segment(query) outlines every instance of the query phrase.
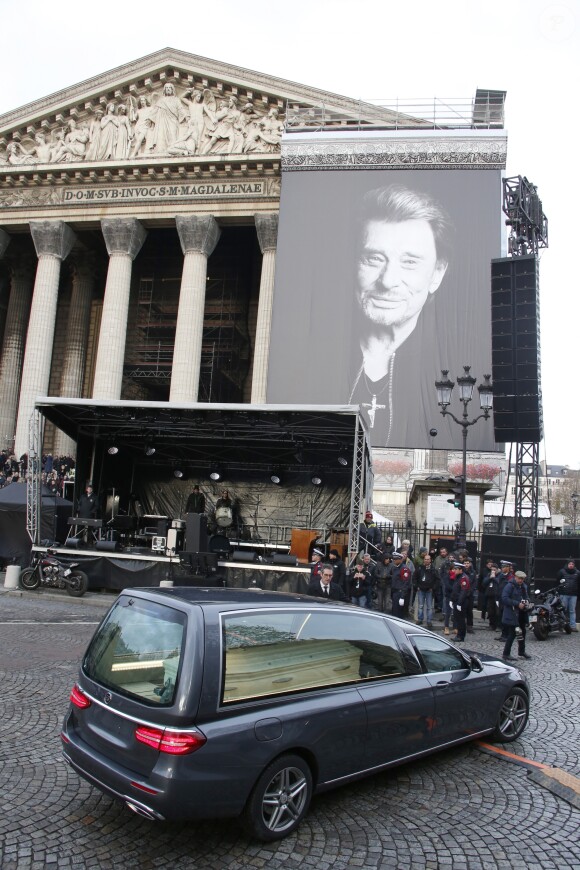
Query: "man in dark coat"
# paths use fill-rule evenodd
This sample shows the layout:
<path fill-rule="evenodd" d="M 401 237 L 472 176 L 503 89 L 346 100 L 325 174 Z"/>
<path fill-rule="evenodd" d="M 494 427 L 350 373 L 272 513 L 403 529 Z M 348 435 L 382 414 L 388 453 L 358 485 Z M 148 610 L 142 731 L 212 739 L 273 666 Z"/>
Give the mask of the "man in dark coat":
<path fill-rule="evenodd" d="M 328 561 L 333 569 L 333 582 L 339 585 L 342 590 L 346 592 L 346 569 L 343 561 L 340 557 L 339 551 L 336 549 L 331 549 L 329 553 Z"/>
<path fill-rule="evenodd" d="M 194 513 L 201 514 L 205 512 L 205 506 L 206 502 L 205 497 L 200 491 L 199 485 L 195 484 L 187 500 L 185 512 L 188 513 Z"/>
<path fill-rule="evenodd" d="M 373 569 L 372 574 L 373 583 L 378 593 L 378 598 L 377 607 L 380 612 L 387 613 L 387 603 L 389 595 L 389 589 L 393 567 L 390 554 L 383 554 Z"/>
<path fill-rule="evenodd" d="M 346 597 L 340 585 L 333 581 L 333 570 L 332 565 L 324 564 L 320 575 L 319 579 L 312 579 L 309 584 L 308 589 L 308 594 L 314 596 L 328 598 L 334 600 L 345 601 Z"/>
<path fill-rule="evenodd" d="M 560 582 L 564 580 L 560 587 L 560 593 L 564 609 L 568 612 L 571 630 L 577 633 L 576 612 L 577 599 L 580 589 L 580 570 L 576 567 L 574 559 L 570 559 L 564 567 L 557 573 L 557 580 Z"/>
<path fill-rule="evenodd" d="M 418 593 L 418 615 L 417 624 L 423 625 L 424 611 L 426 607 L 427 628 L 431 630 L 432 626 L 434 595 L 439 585 L 440 579 L 439 574 L 432 564 L 431 556 L 428 552 L 423 555 L 422 562 L 415 570 L 413 576 L 413 589 Z"/>
<path fill-rule="evenodd" d="M 91 482 L 86 485 L 85 493 L 78 499 L 77 508 L 77 516 L 84 519 L 93 519 L 97 517 L 99 510 L 99 506 L 98 499 L 93 490 Z"/>
<path fill-rule="evenodd" d="M 497 602 L 497 606 L 499 610 L 502 630 L 499 640 L 505 643 L 507 639 L 507 626 L 504 626 L 503 621 L 503 610 L 502 597 L 506 584 L 514 579 L 513 563 L 508 560 L 500 560 L 500 574 L 498 578 L 497 591 L 498 591 Z"/>
<path fill-rule="evenodd" d="M 517 571 L 512 579 L 507 582 L 503 590 L 501 600 L 503 607 L 502 621 L 507 630 L 507 636 L 502 656 L 504 660 L 512 661 L 511 648 L 519 627 L 521 633 L 518 640 L 518 654 L 519 658 L 531 659 L 530 655 L 525 652 L 525 637 L 528 620 L 528 611 L 529 597 L 527 585 L 525 584 L 526 576 L 523 571 Z"/>
<path fill-rule="evenodd" d="M 367 511 L 364 518 L 364 522 L 359 525 L 359 551 L 369 552 L 372 554 L 377 552 L 378 545 L 381 541 L 381 537 L 380 530 L 374 521 L 372 512 Z"/>

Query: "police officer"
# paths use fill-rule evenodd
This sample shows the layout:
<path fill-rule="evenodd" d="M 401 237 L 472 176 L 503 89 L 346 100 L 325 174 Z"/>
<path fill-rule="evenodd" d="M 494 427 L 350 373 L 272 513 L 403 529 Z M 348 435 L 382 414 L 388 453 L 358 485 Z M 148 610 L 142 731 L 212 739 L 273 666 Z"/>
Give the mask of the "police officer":
<path fill-rule="evenodd" d="M 458 644 L 464 641 L 467 628 L 466 618 L 471 586 L 468 576 L 464 572 L 464 563 L 455 561 L 449 575 L 453 574 L 453 582 L 450 605 L 454 614 L 454 622 L 456 630 L 456 636 L 454 639 Z"/>

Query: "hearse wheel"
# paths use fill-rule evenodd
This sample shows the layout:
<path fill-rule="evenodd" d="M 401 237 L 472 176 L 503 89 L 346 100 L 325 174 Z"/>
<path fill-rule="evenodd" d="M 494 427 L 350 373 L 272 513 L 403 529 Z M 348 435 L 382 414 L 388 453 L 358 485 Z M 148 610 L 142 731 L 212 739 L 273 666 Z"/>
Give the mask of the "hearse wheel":
<path fill-rule="evenodd" d="M 263 772 L 254 786 L 242 815 L 241 821 L 247 832 L 254 837 L 265 842 L 275 841 L 288 835 L 296 829 L 308 810 L 312 794 L 312 775 L 308 764 L 298 755 L 286 754 L 273 761 Z"/>

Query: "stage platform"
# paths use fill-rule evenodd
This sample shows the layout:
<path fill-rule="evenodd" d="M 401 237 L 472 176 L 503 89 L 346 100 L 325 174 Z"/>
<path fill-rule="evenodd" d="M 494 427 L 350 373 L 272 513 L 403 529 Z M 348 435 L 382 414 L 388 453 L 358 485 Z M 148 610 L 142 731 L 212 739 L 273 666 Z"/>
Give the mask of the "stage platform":
<path fill-rule="evenodd" d="M 52 548 L 65 565 L 75 561 L 89 578 L 89 589 L 103 589 L 117 591 L 130 588 L 159 586 L 162 581 L 172 581 L 175 585 L 205 586 L 247 588 L 251 587 L 286 592 L 306 592 L 310 575 L 310 566 L 302 565 L 297 567 L 276 565 L 266 561 L 252 562 L 212 559 L 210 568 L 203 557 L 211 554 L 186 554 L 193 557 L 194 567 L 183 563 L 179 557 L 168 557 L 163 555 L 116 552 L 107 553 L 94 550 L 73 550 L 62 546 Z M 34 546 L 32 550 L 46 552 L 46 547 Z"/>

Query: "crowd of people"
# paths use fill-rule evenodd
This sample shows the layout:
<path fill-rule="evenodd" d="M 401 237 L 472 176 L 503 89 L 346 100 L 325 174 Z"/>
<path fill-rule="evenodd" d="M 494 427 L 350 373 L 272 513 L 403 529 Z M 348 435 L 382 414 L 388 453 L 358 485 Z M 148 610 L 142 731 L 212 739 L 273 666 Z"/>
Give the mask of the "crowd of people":
<path fill-rule="evenodd" d="M 433 629 L 435 618 L 442 624 L 443 633 L 456 643 L 464 643 L 467 634 L 474 633 L 474 609 L 480 610 L 482 619 L 488 622 L 488 631 L 501 631 L 497 639 L 503 643 L 503 659 L 513 661 L 512 648 L 517 639 L 517 657 L 529 659 L 525 644 L 532 594 L 526 574 L 507 559 L 498 562 L 491 558 L 484 561 L 478 573 L 467 549 L 450 550 L 444 543 L 431 548 L 421 547 L 415 557 L 410 540 L 403 540 L 397 548 L 391 535 L 386 535 L 384 540 L 371 512 L 367 512 L 359 532 L 359 552 L 351 568 L 347 568 L 336 549 L 332 549 L 327 557 L 322 549 L 314 548 L 308 594 L 350 602 L 358 606 L 394 615 Z M 558 576 L 562 583 L 563 602 L 569 614 L 571 631 L 577 631 L 575 611 L 580 582 L 580 573 L 573 560 L 569 560 Z"/>
<path fill-rule="evenodd" d="M 75 460 L 69 456 L 54 456 L 50 454 L 44 454 L 41 459 L 41 481 L 54 495 L 65 496 L 64 487 L 66 481 L 74 480 L 75 468 Z M 0 454 L 0 489 L 14 483 L 24 482 L 28 466 L 28 455 L 24 454 L 18 458 L 7 450 L 2 450 Z"/>

